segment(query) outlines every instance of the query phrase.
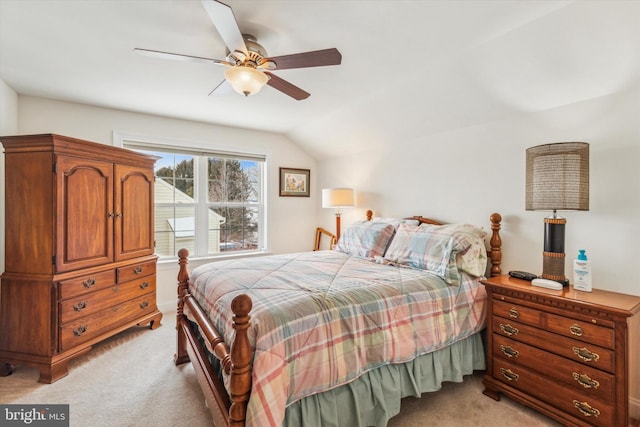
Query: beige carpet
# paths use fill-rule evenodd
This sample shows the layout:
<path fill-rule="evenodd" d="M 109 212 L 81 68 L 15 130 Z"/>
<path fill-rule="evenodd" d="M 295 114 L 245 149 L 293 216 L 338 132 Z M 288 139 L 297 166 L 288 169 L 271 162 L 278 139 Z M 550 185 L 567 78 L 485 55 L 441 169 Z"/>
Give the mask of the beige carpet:
<path fill-rule="evenodd" d="M 37 383 L 38 371 L 32 368 L 18 366 L 12 375 L 0 378 L 0 403 L 50 404 L 70 403 L 70 425 L 79 427 L 90 426 L 151 426 L 158 427 L 182 425 L 192 427 L 209 426 L 212 422 L 190 363 L 177 367 L 172 363 L 175 346 L 175 313 L 166 313 L 161 328 L 153 331 L 145 328 L 130 329 L 94 347 L 91 352 L 71 362 L 70 375 L 50 385 Z M 446 383 L 439 392 L 426 394 L 421 398 L 408 398 L 403 401 L 401 413 L 391 420 L 389 427 L 456 426 L 558 426 L 559 424 L 504 397 L 499 403 L 482 394 L 481 374 L 470 376 L 462 383 Z"/>

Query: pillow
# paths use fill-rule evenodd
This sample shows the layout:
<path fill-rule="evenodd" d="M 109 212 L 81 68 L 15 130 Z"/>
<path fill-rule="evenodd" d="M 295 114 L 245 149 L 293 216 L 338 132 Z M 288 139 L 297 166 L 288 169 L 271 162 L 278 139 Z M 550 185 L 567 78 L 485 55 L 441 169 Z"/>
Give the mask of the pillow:
<path fill-rule="evenodd" d="M 396 230 L 393 225 L 380 222 L 357 222 L 350 225 L 341 236 L 335 248 L 336 251 L 363 258 L 374 258 L 383 255 Z"/>
<path fill-rule="evenodd" d="M 403 223 L 413 225 L 419 225 L 419 221 L 418 220 L 410 219 L 396 218 L 392 218 L 374 217 L 371 222 L 379 222 L 383 223 L 392 224 L 397 231 L 398 226 Z"/>
<path fill-rule="evenodd" d="M 431 272 L 439 276 L 452 285 L 459 285 L 460 281 L 459 269 L 476 276 L 483 276 L 486 268 L 486 251 L 483 240 L 484 232 L 472 226 L 464 224 L 437 225 L 424 224 L 417 226 L 401 223 L 385 255 L 385 259 L 395 263 Z"/>

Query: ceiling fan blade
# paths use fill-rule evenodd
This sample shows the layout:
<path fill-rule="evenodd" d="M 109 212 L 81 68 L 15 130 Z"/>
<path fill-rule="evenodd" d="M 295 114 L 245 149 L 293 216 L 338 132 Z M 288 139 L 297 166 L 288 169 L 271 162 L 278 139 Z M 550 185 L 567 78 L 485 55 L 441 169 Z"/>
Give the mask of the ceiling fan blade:
<path fill-rule="evenodd" d="M 192 62 L 205 63 L 213 63 L 222 65 L 231 66 L 232 64 L 226 61 L 222 60 L 187 55 L 167 52 L 145 49 L 138 48 L 134 48 L 134 52 L 142 55 L 156 58 L 176 60 Z"/>
<path fill-rule="evenodd" d="M 220 35 L 230 52 L 238 51 L 242 52 L 246 55 L 248 52 L 243 38 L 232 10 L 228 5 L 215 0 L 202 0 L 202 4 Z"/>
<path fill-rule="evenodd" d="M 269 57 L 268 59 L 276 63 L 276 70 L 299 68 L 303 68 L 321 66 L 339 65 L 341 63 L 342 55 L 336 48 L 327 49 L 307 52 L 273 57 Z"/>
<path fill-rule="evenodd" d="M 225 79 L 209 93 L 209 96 L 224 96 L 229 94 L 233 92 L 233 89 L 230 83 Z"/>
<path fill-rule="evenodd" d="M 284 80 L 269 72 L 263 72 L 270 77 L 267 84 L 272 87 L 297 100 L 303 100 L 309 97 L 310 95 L 309 93 L 292 84 L 285 80 Z"/>

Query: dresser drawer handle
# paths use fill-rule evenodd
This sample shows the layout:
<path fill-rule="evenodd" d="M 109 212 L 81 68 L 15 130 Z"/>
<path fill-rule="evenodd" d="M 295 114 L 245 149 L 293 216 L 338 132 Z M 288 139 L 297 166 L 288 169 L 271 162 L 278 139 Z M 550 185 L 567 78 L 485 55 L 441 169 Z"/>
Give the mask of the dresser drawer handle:
<path fill-rule="evenodd" d="M 86 333 L 88 329 L 88 325 L 82 325 L 73 330 L 74 335 L 79 337 Z"/>
<path fill-rule="evenodd" d="M 576 400 L 572 400 L 574 405 L 583 415 L 588 417 L 592 416 L 597 417 L 600 415 L 600 411 L 597 409 L 591 406 L 586 402 L 580 402 Z"/>
<path fill-rule="evenodd" d="M 599 387 L 600 383 L 596 380 L 591 379 L 590 377 L 584 374 L 579 374 L 573 371 L 572 375 L 575 380 L 581 385 L 585 388 L 592 388 L 596 389 Z"/>
<path fill-rule="evenodd" d="M 517 309 L 514 307 L 509 310 L 509 316 L 512 318 L 517 318 L 519 317 L 519 313 Z"/>
<path fill-rule="evenodd" d="M 519 352 L 511 347 L 510 346 L 506 346 L 502 345 L 500 347 L 501 350 L 504 354 L 505 355 L 510 358 L 517 358 L 519 354 Z"/>
<path fill-rule="evenodd" d="M 519 379 L 519 375 L 510 370 L 511 369 L 500 368 L 502 374 L 507 380 L 512 381 L 516 381 Z"/>
<path fill-rule="evenodd" d="M 119 286 L 117 285 L 115 286 L 113 286 L 112 289 L 113 292 L 118 292 L 119 290 Z"/>
<path fill-rule="evenodd" d="M 581 348 L 573 347 L 572 349 L 574 353 L 575 354 L 581 359 L 588 362 L 593 361 L 598 361 L 599 357 L 599 355 L 590 351 L 586 348 L 585 347 Z"/>
<path fill-rule="evenodd" d="M 143 272 L 143 267 L 139 266 L 138 266 L 136 267 L 135 267 L 133 271 L 135 275 L 136 274 L 139 274 Z"/>
<path fill-rule="evenodd" d="M 144 290 L 145 289 L 149 286 L 149 283 L 148 282 L 144 282 L 140 284 L 140 288 Z"/>
<path fill-rule="evenodd" d="M 93 287 L 96 283 L 96 279 L 92 278 L 91 278 L 82 282 L 85 288 L 89 288 Z"/>
<path fill-rule="evenodd" d="M 143 309 L 147 308 L 149 306 L 149 302 L 147 301 L 142 301 L 144 302 L 140 303 L 140 308 Z"/>
<path fill-rule="evenodd" d="M 569 329 L 570 333 L 576 336 L 582 336 L 584 333 L 582 329 L 579 325 L 575 324 L 572 324 Z"/>
<path fill-rule="evenodd" d="M 516 335 L 519 333 L 519 330 L 516 328 L 508 324 L 506 325 L 500 324 L 499 326 L 503 333 L 504 333 L 509 336 Z"/>
<path fill-rule="evenodd" d="M 74 312 L 75 311 L 79 311 L 83 310 L 87 307 L 88 303 L 87 301 L 80 301 L 73 305 Z"/>

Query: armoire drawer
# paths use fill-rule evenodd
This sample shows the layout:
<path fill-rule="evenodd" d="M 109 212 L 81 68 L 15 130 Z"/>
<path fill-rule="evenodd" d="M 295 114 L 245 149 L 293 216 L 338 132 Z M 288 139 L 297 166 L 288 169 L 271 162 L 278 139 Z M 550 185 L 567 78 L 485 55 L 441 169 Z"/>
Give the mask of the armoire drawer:
<path fill-rule="evenodd" d="M 121 303 L 147 293 L 155 291 L 156 281 L 155 276 L 149 276 L 125 283 L 116 285 L 87 294 L 83 294 L 66 300 L 60 303 L 60 323 L 63 324 Z"/>
<path fill-rule="evenodd" d="M 583 421 L 596 426 L 609 427 L 615 425 L 615 405 L 611 405 L 612 400 L 606 401 L 587 395 L 583 392 L 565 386 L 524 367 L 501 359 L 494 359 L 492 376 L 500 381 L 563 411 Z"/>
<path fill-rule="evenodd" d="M 142 277 L 150 275 L 155 275 L 156 271 L 156 264 L 155 260 L 143 263 L 133 264 L 128 266 L 117 268 L 117 279 L 118 283 L 122 283 Z"/>
<path fill-rule="evenodd" d="M 614 401 L 616 380 L 614 375 L 553 354 L 532 346 L 495 334 L 493 338 L 493 356 L 510 362 L 537 372 L 541 375 L 553 378 L 555 382 L 560 382 L 588 396 L 597 398 L 607 402 Z"/>
<path fill-rule="evenodd" d="M 72 279 L 61 281 L 59 288 L 59 299 L 62 300 L 109 287 L 116 283 L 116 271 L 112 269 L 93 274 L 89 274 Z"/>
<path fill-rule="evenodd" d="M 499 299 L 495 299 L 493 305 L 493 311 L 494 315 L 516 320 L 521 323 L 544 329 L 564 336 L 611 349 L 615 348 L 615 337 L 614 330 L 605 321 L 592 319 L 591 323 L 550 313 L 530 307 L 523 306 Z M 603 325 L 594 324 L 601 321 Z"/>
<path fill-rule="evenodd" d="M 512 320 L 494 316 L 492 319 L 492 331 L 496 334 L 508 337 L 531 345 L 589 366 L 613 373 L 615 372 L 615 362 L 614 351 L 601 347 L 593 345 L 527 325 L 516 322 Z"/>
<path fill-rule="evenodd" d="M 116 326 L 126 323 L 143 315 L 156 311 L 156 296 L 155 292 L 151 292 L 136 298 L 102 310 L 96 313 L 68 323 L 60 326 L 60 343 L 61 351 L 64 351 L 98 336 L 109 331 Z"/>

